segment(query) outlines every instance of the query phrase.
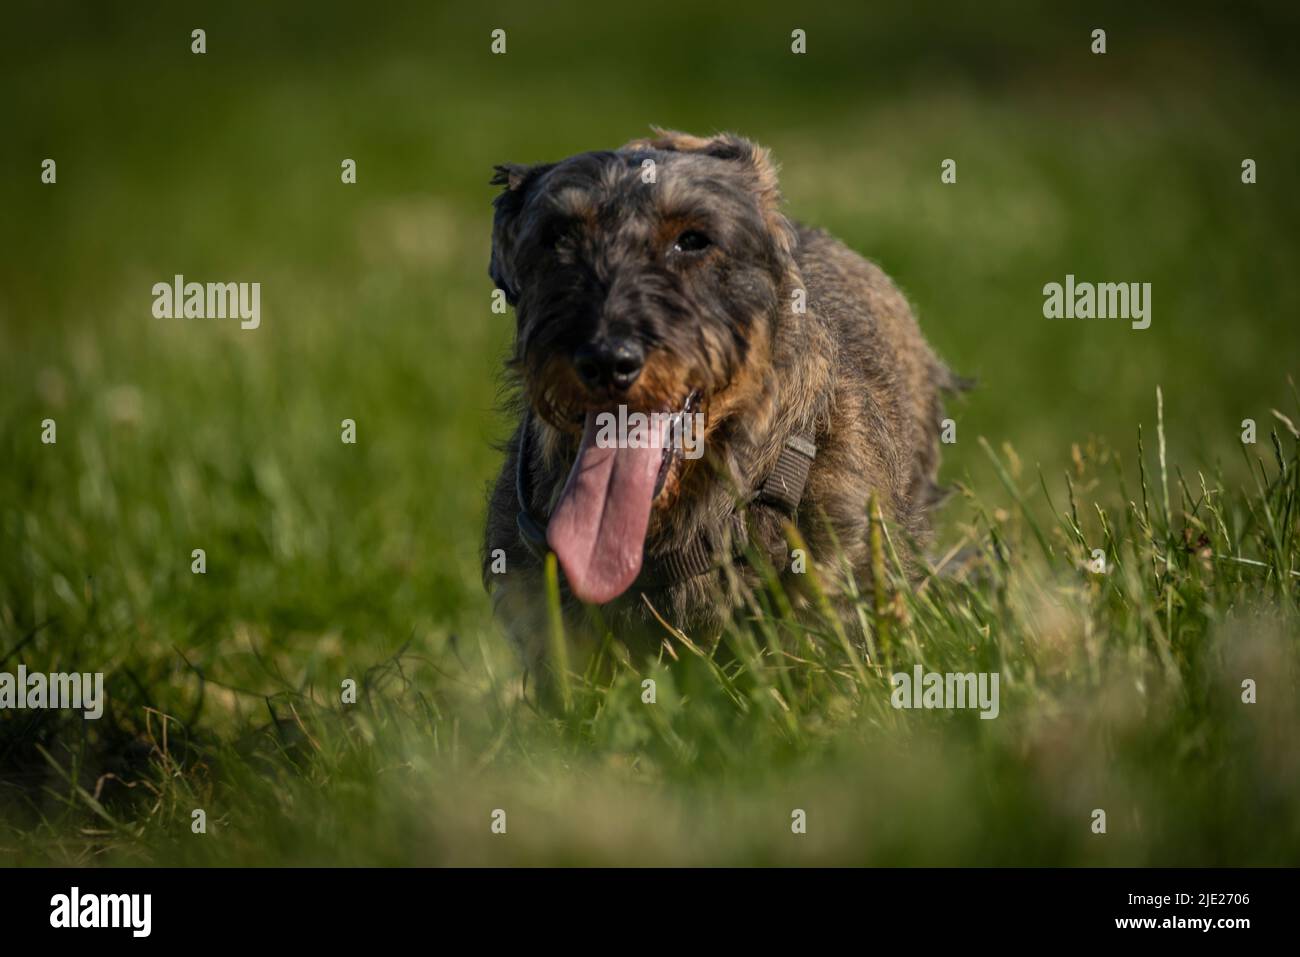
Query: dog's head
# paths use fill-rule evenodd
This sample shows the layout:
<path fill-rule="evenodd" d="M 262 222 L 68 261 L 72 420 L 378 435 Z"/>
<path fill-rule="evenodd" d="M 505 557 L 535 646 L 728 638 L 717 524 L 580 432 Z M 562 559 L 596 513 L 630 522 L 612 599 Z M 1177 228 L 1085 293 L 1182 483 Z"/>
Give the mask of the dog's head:
<path fill-rule="evenodd" d="M 723 135 L 707 139 L 657 130 L 654 138 L 634 141 L 618 150 L 586 153 L 552 164 L 499 166 L 493 182 L 506 188 L 496 200 L 490 275 L 517 312 L 517 330 L 512 364 L 536 417 L 560 433 L 582 434 L 571 476 L 551 521 L 549 537 L 578 596 L 599 602 L 634 579 L 652 508 L 668 508 L 691 460 L 676 450 L 610 449 L 598 441 L 601 414 L 659 413 L 663 421 L 684 411 L 707 415 L 707 430 L 744 407 L 747 391 L 756 387 L 750 370 L 766 365 L 776 323 L 793 275 L 793 228 L 780 212 L 775 170 L 765 150 L 739 137 Z M 592 563 L 620 565 L 615 574 L 586 573 Z"/>

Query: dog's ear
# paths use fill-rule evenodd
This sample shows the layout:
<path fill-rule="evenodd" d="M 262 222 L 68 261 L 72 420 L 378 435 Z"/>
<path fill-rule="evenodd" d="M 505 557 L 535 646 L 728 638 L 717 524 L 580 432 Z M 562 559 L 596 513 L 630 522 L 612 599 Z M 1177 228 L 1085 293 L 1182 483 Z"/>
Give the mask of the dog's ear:
<path fill-rule="evenodd" d="M 512 192 L 518 190 L 530 173 L 539 167 L 522 164 L 507 163 L 494 166 L 494 173 L 489 185 L 507 186 L 507 192 Z"/>
<path fill-rule="evenodd" d="M 652 126 L 653 137 L 634 139 L 624 146 L 624 150 L 653 149 L 665 151 L 703 153 L 725 159 L 739 159 L 743 155 L 744 147 L 754 145 L 733 134 L 721 133 L 711 137 L 700 137 L 689 133 Z"/>
<path fill-rule="evenodd" d="M 778 180 L 778 168 L 767 149 L 739 135 L 723 132 L 710 137 L 701 137 L 678 131 L 652 126 L 653 137 L 633 140 L 624 146 L 624 150 L 641 150 L 648 149 L 704 155 L 738 163 L 750 173 L 753 186 L 772 234 L 782 252 L 788 255 L 794 247 L 794 231 L 780 210 L 782 201 Z"/>
<path fill-rule="evenodd" d="M 518 302 L 518 292 L 513 265 L 514 249 L 519 217 L 530 191 L 542 174 L 552 168 L 556 164 L 501 164 L 496 166 L 489 184 L 506 187 L 493 201 L 495 211 L 489 272 L 490 278 L 505 294 L 508 303 L 513 306 Z"/>
<path fill-rule="evenodd" d="M 651 127 L 654 137 L 632 140 L 623 149 L 654 149 L 666 151 L 701 154 L 720 159 L 739 162 L 749 167 L 758 180 L 760 190 L 779 203 L 777 168 L 767 149 L 739 135 L 723 132 L 710 137 L 701 137 L 682 132 L 655 127 Z"/>

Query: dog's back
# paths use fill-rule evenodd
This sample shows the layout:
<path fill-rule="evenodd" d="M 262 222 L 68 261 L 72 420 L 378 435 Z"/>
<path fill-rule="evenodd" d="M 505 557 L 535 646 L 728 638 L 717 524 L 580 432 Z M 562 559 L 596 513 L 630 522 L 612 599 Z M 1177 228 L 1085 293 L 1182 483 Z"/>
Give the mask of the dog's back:
<path fill-rule="evenodd" d="M 800 226 L 796 259 L 808 291 L 809 315 L 829 328 L 835 359 L 827 390 L 830 397 L 830 422 L 810 482 L 810 504 L 820 504 L 835 521 L 857 530 L 867 494 L 878 495 L 884 512 L 916 541 L 924 541 L 929 528 L 928 512 L 940 497 L 937 481 L 944 392 L 956 391 L 962 384 L 928 347 L 906 297 L 879 267 L 821 229 Z"/>

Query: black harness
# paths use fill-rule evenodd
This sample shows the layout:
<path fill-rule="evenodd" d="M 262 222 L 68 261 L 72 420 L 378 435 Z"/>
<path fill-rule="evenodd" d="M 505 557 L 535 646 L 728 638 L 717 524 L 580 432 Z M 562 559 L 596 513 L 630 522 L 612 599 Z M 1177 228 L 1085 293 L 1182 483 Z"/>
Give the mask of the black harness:
<path fill-rule="evenodd" d="M 761 484 L 757 492 L 746 504 L 746 511 L 769 507 L 788 519 L 793 518 L 803 497 L 810 469 L 816 455 L 816 446 L 811 434 L 796 434 L 786 440 L 774 467 Z M 705 532 L 685 546 L 656 556 L 646 555 L 641 572 L 633 586 L 642 590 L 666 588 L 722 566 L 721 543 L 712 541 Z M 521 540 L 537 558 L 543 559 L 549 550 L 546 538 L 546 521 L 537 519 L 531 511 L 531 473 L 528 466 L 531 418 L 529 414 L 522 425 L 520 443 L 517 455 L 516 486 L 518 506 L 517 524 Z M 744 516 L 735 510 L 730 517 L 732 547 L 730 557 L 735 562 L 742 562 L 748 537 Z"/>

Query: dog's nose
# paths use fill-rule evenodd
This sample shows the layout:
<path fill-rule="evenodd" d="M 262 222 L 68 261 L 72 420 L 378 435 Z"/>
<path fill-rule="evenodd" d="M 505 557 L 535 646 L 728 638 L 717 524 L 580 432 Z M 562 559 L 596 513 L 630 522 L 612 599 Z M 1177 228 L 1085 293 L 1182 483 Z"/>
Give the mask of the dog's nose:
<path fill-rule="evenodd" d="M 626 390 L 636 381 L 644 366 L 644 351 L 638 343 L 631 339 L 602 340 L 579 347 L 574 357 L 574 366 L 578 375 L 587 386 L 593 388 L 608 384 L 619 390 Z"/>

